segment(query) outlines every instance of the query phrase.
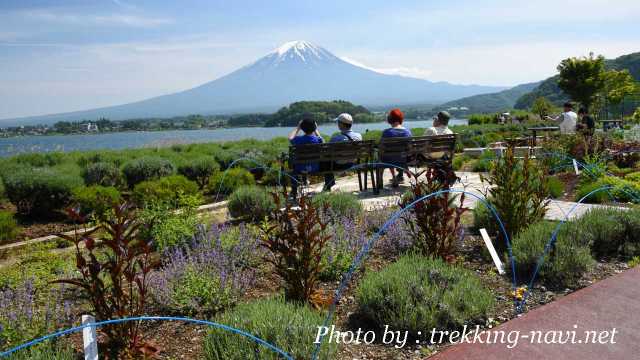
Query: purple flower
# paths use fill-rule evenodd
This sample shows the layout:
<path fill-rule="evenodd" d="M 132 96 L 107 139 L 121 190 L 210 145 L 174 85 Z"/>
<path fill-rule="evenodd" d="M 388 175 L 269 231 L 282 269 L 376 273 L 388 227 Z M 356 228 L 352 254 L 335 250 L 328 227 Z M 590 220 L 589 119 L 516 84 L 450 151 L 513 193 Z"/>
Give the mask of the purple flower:
<path fill-rule="evenodd" d="M 161 268 L 152 275 L 150 285 L 155 300 L 162 307 L 171 311 L 206 313 L 215 312 L 235 301 L 254 283 L 255 275 L 254 266 L 262 251 L 258 235 L 243 224 L 236 227 L 223 225 L 214 225 L 208 228 L 200 226 L 190 246 L 174 248 L 167 251 Z M 195 275 L 204 285 L 200 284 L 204 289 L 187 288 Z"/>

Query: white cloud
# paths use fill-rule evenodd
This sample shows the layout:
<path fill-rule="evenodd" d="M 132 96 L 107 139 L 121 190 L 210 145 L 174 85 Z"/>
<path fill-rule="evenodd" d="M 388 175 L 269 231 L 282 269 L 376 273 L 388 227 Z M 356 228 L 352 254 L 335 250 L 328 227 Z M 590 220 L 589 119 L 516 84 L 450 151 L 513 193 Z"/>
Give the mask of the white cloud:
<path fill-rule="evenodd" d="M 34 20 L 67 24 L 72 25 L 122 26 L 136 27 L 145 28 L 166 25 L 174 23 L 174 19 L 162 17 L 148 17 L 144 16 L 120 13 L 115 13 L 102 15 L 78 14 L 57 12 L 42 9 L 38 10 L 20 11 L 20 15 Z"/>
<path fill-rule="evenodd" d="M 347 62 L 360 67 L 373 71 L 384 74 L 392 75 L 396 75 L 415 78 L 422 79 L 429 79 L 433 72 L 431 70 L 418 67 L 401 67 L 383 68 L 379 68 L 368 66 L 358 61 L 348 57 L 341 57 L 341 59 Z"/>
<path fill-rule="evenodd" d="M 541 80 L 555 73 L 557 64 L 563 59 L 572 56 L 586 55 L 590 52 L 612 58 L 640 50 L 640 44 L 632 41 L 585 40 L 580 42 L 525 42 L 454 47 L 425 48 L 405 49 L 401 52 L 395 51 L 371 51 L 364 49 L 356 49 L 347 54 L 347 59 L 367 59 L 367 68 L 378 71 L 386 69 L 418 69 L 412 75 L 434 81 L 445 81 L 462 84 L 505 85 L 512 85 Z M 425 76 L 420 76 L 422 71 Z"/>

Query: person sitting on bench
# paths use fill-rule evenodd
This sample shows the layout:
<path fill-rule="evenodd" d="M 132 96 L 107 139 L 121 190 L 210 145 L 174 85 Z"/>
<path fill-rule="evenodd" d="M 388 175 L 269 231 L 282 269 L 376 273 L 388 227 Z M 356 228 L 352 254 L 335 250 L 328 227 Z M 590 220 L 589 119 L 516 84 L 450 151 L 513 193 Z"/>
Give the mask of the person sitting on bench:
<path fill-rule="evenodd" d="M 288 137 L 289 141 L 293 145 L 314 144 L 323 143 L 323 139 L 317 129 L 317 124 L 313 118 L 313 114 L 305 113 L 295 129 L 291 131 Z M 312 173 L 319 171 L 319 163 L 309 163 L 307 164 L 299 164 L 294 166 L 293 173 L 295 179 L 292 183 L 292 190 L 291 197 L 296 199 L 299 185 L 300 182 L 306 182 L 306 175 Z M 302 131 L 304 135 L 297 135 Z"/>
<path fill-rule="evenodd" d="M 331 143 L 340 142 L 347 142 L 362 141 L 362 135 L 351 130 L 353 123 L 353 119 L 351 115 L 347 113 L 342 113 L 333 121 L 337 122 L 338 128 L 340 132 L 332 137 L 329 142 Z M 332 172 L 325 175 L 323 191 L 331 191 L 331 187 L 335 185 L 335 176 Z M 333 170 L 347 170 L 353 166 L 353 162 L 336 162 L 333 166 Z"/>
<path fill-rule="evenodd" d="M 383 131 L 381 138 L 411 137 L 412 135 L 411 131 L 403 127 L 404 115 L 401 110 L 396 108 L 390 111 L 387 118 L 387 122 L 392 126 Z M 398 187 L 400 183 L 404 181 L 402 169 L 399 171 L 396 177 L 396 169 L 392 166 L 390 169 L 392 177 L 391 184 L 392 182 L 392 187 Z M 381 160 L 382 162 L 401 167 L 406 167 L 406 159 L 386 158 Z"/>
<path fill-rule="evenodd" d="M 425 136 L 449 135 L 454 133 L 448 128 L 448 123 L 451 117 L 449 113 L 445 111 L 440 111 L 433 119 L 433 126 L 425 130 Z"/>

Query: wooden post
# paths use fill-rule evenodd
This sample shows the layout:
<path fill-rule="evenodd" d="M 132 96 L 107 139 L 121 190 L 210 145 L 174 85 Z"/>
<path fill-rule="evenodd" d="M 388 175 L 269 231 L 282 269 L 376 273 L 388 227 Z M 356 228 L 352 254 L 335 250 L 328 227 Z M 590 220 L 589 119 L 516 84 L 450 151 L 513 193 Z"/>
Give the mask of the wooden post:
<path fill-rule="evenodd" d="M 98 360 L 98 352 L 96 330 L 95 326 L 91 326 L 83 328 L 84 359 L 87 360 Z M 82 315 L 82 324 L 84 325 L 88 324 L 95 323 L 95 318 L 90 315 Z"/>

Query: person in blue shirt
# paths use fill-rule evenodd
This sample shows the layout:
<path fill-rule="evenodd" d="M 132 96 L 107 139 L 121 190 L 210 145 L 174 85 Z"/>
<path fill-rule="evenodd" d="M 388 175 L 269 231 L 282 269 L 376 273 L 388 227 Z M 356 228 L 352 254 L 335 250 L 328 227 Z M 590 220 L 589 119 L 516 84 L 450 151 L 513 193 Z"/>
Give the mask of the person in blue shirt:
<path fill-rule="evenodd" d="M 409 137 L 413 136 L 410 130 L 403 127 L 404 115 L 401 110 L 396 108 L 390 111 L 387 118 L 387 121 L 391 127 L 384 130 L 382 134 L 381 138 L 388 138 Z M 396 169 L 392 167 L 390 169 L 392 177 L 392 187 L 398 187 L 400 182 L 404 181 L 403 172 L 401 169 L 396 177 Z M 386 158 L 381 160 L 383 162 L 406 168 L 406 159 Z"/>
<path fill-rule="evenodd" d="M 289 141 L 293 145 L 314 144 L 323 143 L 323 139 L 317 129 L 317 124 L 311 114 L 304 114 L 302 119 L 294 130 L 291 131 L 288 137 Z M 293 170 L 295 181 L 292 181 L 292 198 L 297 198 L 298 187 L 300 182 L 306 182 L 306 175 L 319 171 L 319 163 L 296 164 Z M 303 135 L 299 135 L 302 130 Z"/>
<path fill-rule="evenodd" d="M 353 123 L 353 117 L 347 113 L 342 113 L 334 120 L 337 124 L 340 132 L 336 134 L 330 139 L 329 143 L 342 142 L 349 142 L 362 141 L 362 135 L 351 130 Z M 329 173 L 325 175 L 323 191 L 331 191 L 332 186 L 335 185 L 335 177 L 333 173 Z M 336 162 L 333 166 L 333 170 L 346 170 L 353 167 L 353 163 L 349 162 L 341 163 Z"/>

